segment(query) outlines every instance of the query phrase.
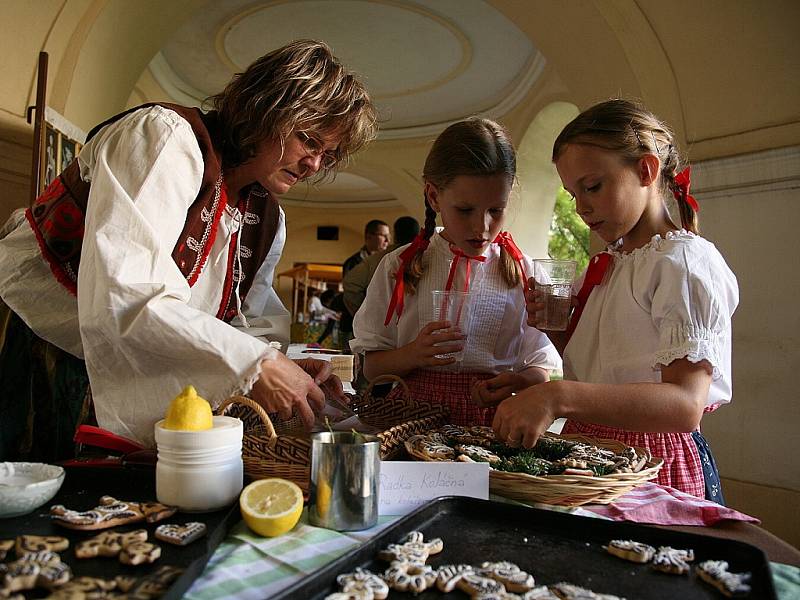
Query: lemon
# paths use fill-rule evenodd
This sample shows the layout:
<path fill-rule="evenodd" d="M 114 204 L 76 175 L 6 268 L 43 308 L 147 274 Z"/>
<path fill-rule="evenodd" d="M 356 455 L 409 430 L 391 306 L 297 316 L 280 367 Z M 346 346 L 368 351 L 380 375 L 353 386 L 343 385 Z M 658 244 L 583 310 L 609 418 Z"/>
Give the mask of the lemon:
<path fill-rule="evenodd" d="M 316 494 L 316 508 L 320 517 L 325 518 L 327 515 L 329 510 L 332 490 L 326 480 L 321 479 L 317 487 Z"/>
<path fill-rule="evenodd" d="M 189 385 L 173 400 L 168 408 L 163 425 L 164 429 L 194 431 L 211 429 L 213 425 L 213 420 L 211 406 L 207 401 L 198 395 L 194 387 Z"/>
<path fill-rule="evenodd" d="M 301 489 L 293 482 L 280 478 L 270 478 L 255 481 L 246 486 L 240 496 L 239 503 L 243 519 L 250 529 L 261 535 L 272 537 L 284 534 L 293 528 L 300 518 L 303 508 L 303 497 Z"/>

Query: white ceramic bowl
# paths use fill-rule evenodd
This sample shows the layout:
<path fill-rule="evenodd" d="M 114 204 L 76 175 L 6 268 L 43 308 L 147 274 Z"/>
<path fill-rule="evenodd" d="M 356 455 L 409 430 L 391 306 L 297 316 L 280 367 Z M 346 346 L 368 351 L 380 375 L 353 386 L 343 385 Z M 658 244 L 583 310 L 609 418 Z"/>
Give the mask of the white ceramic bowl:
<path fill-rule="evenodd" d="M 62 467 L 41 463 L 15 462 L 0 462 L 0 518 L 20 516 L 31 512 L 53 498 L 60 488 L 64 480 L 65 472 Z"/>

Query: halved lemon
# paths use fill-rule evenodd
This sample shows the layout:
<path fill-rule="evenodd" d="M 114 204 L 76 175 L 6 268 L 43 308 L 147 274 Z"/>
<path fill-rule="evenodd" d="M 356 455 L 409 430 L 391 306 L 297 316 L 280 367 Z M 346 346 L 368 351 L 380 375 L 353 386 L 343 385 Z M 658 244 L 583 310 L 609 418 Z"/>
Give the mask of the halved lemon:
<path fill-rule="evenodd" d="M 299 520 L 303 507 L 303 497 L 301 489 L 293 482 L 280 478 L 269 478 L 255 481 L 246 486 L 242 492 L 239 500 L 242 517 L 249 528 L 260 535 L 272 537 L 284 534 L 293 528 Z"/>

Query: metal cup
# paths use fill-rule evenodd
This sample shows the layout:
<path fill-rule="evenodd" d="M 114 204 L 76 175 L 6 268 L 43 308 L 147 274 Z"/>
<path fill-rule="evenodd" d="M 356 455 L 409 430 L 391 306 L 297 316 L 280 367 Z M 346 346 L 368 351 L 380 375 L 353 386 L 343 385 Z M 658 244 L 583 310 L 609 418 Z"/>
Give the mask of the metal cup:
<path fill-rule="evenodd" d="M 380 474 L 380 440 L 375 436 L 349 432 L 322 432 L 312 434 L 311 478 L 308 519 L 314 525 L 340 531 L 367 529 L 375 525 L 378 517 L 378 494 Z"/>

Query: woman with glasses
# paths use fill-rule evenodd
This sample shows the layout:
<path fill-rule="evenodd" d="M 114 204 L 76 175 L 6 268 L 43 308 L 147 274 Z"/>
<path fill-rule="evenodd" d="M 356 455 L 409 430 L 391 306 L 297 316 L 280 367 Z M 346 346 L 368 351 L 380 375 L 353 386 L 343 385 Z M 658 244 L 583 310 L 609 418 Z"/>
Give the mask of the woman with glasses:
<path fill-rule="evenodd" d="M 93 129 L 79 156 L 29 209 L 17 211 L 0 233 L 0 344 L 6 344 L 0 356 L 0 414 L 0 459 L 55 460 L 71 453 L 74 427 L 94 414 L 100 426 L 150 446 L 154 426 L 175 394 L 190 383 L 215 406 L 231 394 L 249 394 L 268 411 L 287 418 L 296 412 L 308 425 L 325 398 L 321 385 L 341 394 L 341 386 L 324 361 L 293 361 L 243 330 L 251 323 L 287 321 L 287 313 L 271 286 L 285 240 L 285 219 L 277 198 L 302 180 L 325 176 L 376 136 L 376 112 L 360 80 L 342 66 L 324 43 L 299 40 L 261 57 L 208 101 L 208 112 L 169 104 L 150 104 L 119 114 Z"/>

